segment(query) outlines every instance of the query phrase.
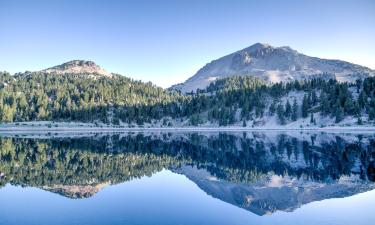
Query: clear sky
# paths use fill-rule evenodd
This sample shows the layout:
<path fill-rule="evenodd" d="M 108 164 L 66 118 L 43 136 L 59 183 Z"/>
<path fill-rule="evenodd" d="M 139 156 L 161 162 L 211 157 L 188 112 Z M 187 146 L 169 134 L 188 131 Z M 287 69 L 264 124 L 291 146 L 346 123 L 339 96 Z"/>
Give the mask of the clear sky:
<path fill-rule="evenodd" d="M 100 1 L 68 0 L 0 0 L 0 69 L 13 73 L 28 70 L 39 70 L 75 59 L 92 60 L 110 72 L 116 72 L 134 78 L 153 82 L 160 86 L 166 87 L 185 80 L 210 61 L 258 42 L 279 46 L 287 45 L 308 55 L 326 58 L 340 59 L 360 64 L 375 69 L 375 0 L 307 0 L 275 1 L 197 0 L 148 0 L 119 1 L 113 0 Z"/>

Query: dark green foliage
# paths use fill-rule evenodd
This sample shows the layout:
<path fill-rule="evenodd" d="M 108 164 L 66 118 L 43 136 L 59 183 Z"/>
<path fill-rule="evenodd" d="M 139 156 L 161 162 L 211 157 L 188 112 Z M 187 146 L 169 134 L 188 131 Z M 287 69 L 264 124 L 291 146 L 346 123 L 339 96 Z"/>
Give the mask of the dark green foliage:
<path fill-rule="evenodd" d="M 287 100 L 285 107 L 285 117 L 288 118 L 291 116 L 292 112 L 292 108 L 290 102 L 289 104 L 289 100 Z"/>
<path fill-rule="evenodd" d="M 272 102 L 269 108 L 270 115 L 273 115 L 276 111 L 276 107 L 274 102 Z"/>
<path fill-rule="evenodd" d="M 370 108 L 369 115 L 369 120 L 374 120 L 375 118 L 375 110 L 373 107 L 371 110 Z"/>
<path fill-rule="evenodd" d="M 308 116 L 309 104 L 308 97 L 305 95 L 304 95 L 302 103 L 302 107 L 301 109 L 302 113 L 302 117 L 305 118 Z"/>
<path fill-rule="evenodd" d="M 251 76 L 233 76 L 235 77 L 231 77 L 217 80 L 217 81 L 210 84 L 205 90 L 201 90 L 202 94 L 203 93 L 207 92 L 214 93 L 218 91 L 227 91 L 242 90 L 246 89 L 255 90 L 260 88 L 264 88 L 266 86 L 266 82 L 258 78 Z"/>
<path fill-rule="evenodd" d="M 320 96 L 320 110 L 322 111 L 320 111 L 323 116 L 327 116 L 329 113 L 331 109 L 330 108 L 330 104 L 329 100 L 327 96 L 323 91 Z"/>
<path fill-rule="evenodd" d="M 38 73 L 17 75 L 13 77 L 8 74 L 0 74 L 0 81 L 3 85 L 0 89 L 0 120 L 8 122 L 17 121 L 46 120 L 74 120 L 87 122 L 97 120 L 107 123 L 109 110 L 114 110 L 115 116 L 114 124 L 118 122 L 117 109 L 125 107 L 134 107 L 140 105 L 154 105 L 158 103 L 165 105 L 184 97 L 174 93 L 170 93 L 149 83 L 145 83 L 137 81 L 118 75 L 114 75 L 113 78 L 102 77 L 96 78 L 91 78 L 86 75 L 49 75 Z"/>
<path fill-rule="evenodd" d="M 358 125 L 362 125 L 363 123 L 362 119 L 360 118 L 362 117 L 358 117 L 357 119 L 357 123 Z"/>
<path fill-rule="evenodd" d="M 280 124 L 284 125 L 286 123 L 285 114 L 284 108 L 282 104 L 279 104 L 277 108 L 277 114 Z"/>
<path fill-rule="evenodd" d="M 316 124 L 316 119 L 315 121 L 314 115 L 312 112 L 310 115 L 310 123 L 315 124 Z"/>
<path fill-rule="evenodd" d="M 298 117 L 298 106 L 297 101 L 298 100 L 294 99 L 292 110 L 292 112 L 291 117 L 292 121 L 296 121 Z"/>
<path fill-rule="evenodd" d="M 336 108 L 335 115 L 335 122 L 337 123 L 342 121 L 344 117 L 344 113 L 343 109 L 339 106 Z"/>
<path fill-rule="evenodd" d="M 198 114 L 194 114 L 192 115 L 191 115 L 189 120 L 191 125 L 196 126 L 200 124 L 201 122 L 202 124 L 202 120 L 200 115 Z"/>
<path fill-rule="evenodd" d="M 318 98 L 315 90 L 313 90 L 311 94 L 311 103 L 314 107 L 318 102 Z"/>
<path fill-rule="evenodd" d="M 327 80 L 317 79 L 306 81 L 296 81 L 289 83 L 268 84 L 257 78 L 247 76 L 224 78 L 210 84 L 206 89 L 194 94 L 184 95 L 159 88 L 151 84 L 133 80 L 119 75 L 114 75 L 113 78 L 103 77 L 90 78 L 86 75 L 48 75 L 40 73 L 22 74 L 12 76 L 7 73 L 0 73 L 0 122 L 45 120 L 64 121 L 101 122 L 105 123 L 120 124 L 120 122 L 141 124 L 148 123 L 168 117 L 172 119 L 189 119 L 191 124 L 195 125 L 207 120 L 225 126 L 237 122 L 259 118 L 277 113 L 280 122 L 285 123 L 289 120 L 296 121 L 299 115 L 299 106 L 295 99 L 292 106 L 287 96 L 294 92 L 304 93 L 304 97 L 300 106 L 302 118 L 307 118 L 309 113 L 319 112 L 324 116 L 336 117 L 336 121 L 340 121 L 346 116 L 360 116 L 367 113 L 372 121 L 375 117 L 375 78 L 370 77 L 355 83 L 340 83 L 334 80 Z M 286 104 L 281 106 L 277 103 L 283 98 L 287 98 Z M 353 97 L 351 88 L 358 93 L 358 98 Z M 169 125 L 166 120 L 164 126 Z"/>

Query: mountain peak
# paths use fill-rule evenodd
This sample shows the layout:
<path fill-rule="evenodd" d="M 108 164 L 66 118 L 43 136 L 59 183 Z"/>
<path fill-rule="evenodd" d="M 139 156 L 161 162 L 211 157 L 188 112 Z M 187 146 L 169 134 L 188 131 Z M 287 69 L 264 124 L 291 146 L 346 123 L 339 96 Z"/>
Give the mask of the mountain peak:
<path fill-rule="evenodd" d="M 250 48 L 265 48 L 272 47 L 272 46 L 266 43 L 262 43 L 258 42 L 259 43 L 256 43 L 250 46 Z"/>
<path fill-rule="evenodd" d="M 288 46 L 275 47 L 270 45 L 266 43 L 256 43 L 244 49 L 239 51 L 240 52 L 246 52 L 255 54 L 258 53 L 270 53 L 274 51 L 285 52 L 294 53 L 298 53 L 297 51 Z"/>
<path fill-rule="evenodd" d="M 73 60 L 56 66 L 40 71 L 49 74 L 93 74 L 111 77 L 111 73 L 103 69 L 94 62 L 93 61 L 79 60 Z"/>
<path fill-rule="evenodd" d="M 264 49 L 271 49 L 275 48 L 270 45 L 266 43 L 256 43 L 242 50 L 243 51 L 250 51 L 248 52 L 258 51 Z"/>
<path fill-rule="evenodd" d="M 318 78 L 329 79 L 336 79 L 341 82 L 351 82 L 361 77 L 371 76 L 375 75 L 375 71 L 366 67 L 339 60 L 322 59 L 316 57 L 312 57 L 302 54 L 288 46 L 274 47 L 268 44 L 262 43 L 256 43 L 248 47 L 230 54 L 214 60 L 204 66 L 193 76 L 183 83 L 173 86 L 172 89 L 180 90 L 184 93 L 206 88 L 212 82 L 217 79 L 234 76 L 252 76 L 260 78 L 271 83 Z"/>

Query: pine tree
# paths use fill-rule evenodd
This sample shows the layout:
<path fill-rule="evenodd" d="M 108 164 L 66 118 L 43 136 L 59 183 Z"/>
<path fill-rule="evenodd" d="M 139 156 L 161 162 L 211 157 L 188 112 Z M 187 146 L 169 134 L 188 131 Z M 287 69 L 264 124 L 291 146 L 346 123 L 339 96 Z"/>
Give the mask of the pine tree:
<path fill-rule="evenodd" d="M 327 97 L 325 93 L 323 91 L 320 96 L 320 111 L 322 115 L 326 116 L 330 111 L 330 105 Z"/>
<path fill-rule="evenodd" d="M 315 124 L 316 124 L 315 117 L 314 119 L 314 115 L 312 112 L 310 115 L 310 123 Z"/>
<path fill-rule="evenodd" d="M 362 80 L 358 79 L 357 81 L 356 79 L 356 83 L 357 93 L 359 93 L 362 85 Z"/>
<path fill-rule="evenodd" d="M 369 111 L 369 120 L 374 120 L 375 118 L 375 109 L 373 108 L 372 107 Z"/>
<path fill-rule="evenodd" d="M 314 89 L 312 92 L 312 105 L 315 106 L 317 104 L 318 100 L 317 94 L 316 93 Z"/>
<path fill-rule="evenodd" d="M 298 117 L 298 106 L 297 101 L 298 100 L 294 99 L 292 110 L 291 120 L 292 119 L 294 121 L 296 121 Z"/>
<path fill-rule="evenodd" d="M 286 123 L 285 116 L 284 108 L 282 104 L 279 104 L 277 108 L 277 115 L 281 125 L 284 125 Z"/>
<path fill-rule="evenodd" d="M 303 99 L 302 106 L 302 110 L 301 108 L 302 113 L 302 117 L 305 118 L 308 116 L 308 110 L 309 108 L 308 99 L 306 95 L 305 94 Z"/>
<path fill-rule="evenodd" d="M 357 118 L 357 123 L 358 125 L 362 125 L 363 123 L 362 119 L 359 115 Z"/>
<path fill-rule="evenodd" d="M 343 109 L 339 106 L 338 106 L 335 112 L 335 122 L 338 123 L 343 120 L 344 114 L 344 113 Z"/>
<path fill-rule="evenodd" d="M 276 112 L 276 107 L 274 102 L 272 102 L 269 108 L 269 111 L 271 116 L 275 114 L 274 113 Z"/>
<path fill-rule="evenodd" d="M 287 100 L 285 107 L 285 116 L 286 118 L 290 118 L 290 117 L 292 113 L 292 108 L 290 102 L 289 104 L 289 100 Z"/>

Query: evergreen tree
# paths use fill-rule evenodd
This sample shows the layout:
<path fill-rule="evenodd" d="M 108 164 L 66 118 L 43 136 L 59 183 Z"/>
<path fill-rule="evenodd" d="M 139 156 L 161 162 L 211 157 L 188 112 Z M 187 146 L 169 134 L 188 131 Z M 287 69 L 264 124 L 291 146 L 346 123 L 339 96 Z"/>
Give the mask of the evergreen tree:
<path fill-rule="evenodd" d="M 310 123 L 315 124 L 316 124 L 316 121 L 314 117 L 314 113 L 311 113 L 310 116 Z"/>
<path fill-rule="evenodd" d="M 369 120 L 374 120 L 375 118 L 375 109 L 373 108 L 369 110 Z"/>
<path fill-rule="evenodd" d="M 275 114 L 274 113 L 276 112 L 276 107 L 274 102 L 273 101 L 270 105 L 269 110 L 271 116 Z"/>
<path fill-rule="evenodd" d="M 322 115 L 324 116 L 328 115 L 328 114 L 330 111 L 330 105 L 327 97 L 325 93 L 323 91 L 320 96 L 320 110 Z"/>
<path fill-rule="evenodd" d="M 302 117 L 305 118 L 308 116 L 308 111 L 309 107 L 308 98 L 306 95 L 304 95 L 302 105 L 301 112 L 302 110 Z"/>
<path fill-rule="evenodd" d="M 363 123 L 362 119 L 359 115 L 359 117 L 357 117 L 357 123 L 358 125 L 362 125 Z"/>
<path fill-rule="evenodd" d="M 292 110 L 292 114 L 291 117 L 292 121 L 296 121 L 298 117 L 298 106 L 297 101 L 298 100 L 294 99 Z"/>
<path fill-rule="evenodd" d="M 292 107 L 290 103 L 289 104 L 289 100 L 287 100 L 285 107 L 285 116 L 286 118 L 290 118 L 292 113 Z"/>
<path fill-rule="evenodd" d="M 284 108 L 282 104 L 279 104 L 277 108 L 277 114 L 280 124 L 283 125 L 286 123 Z"/>
<path fill-rule="evenodd" d="M 343 120 L 344 114 L 344 112 L 342 108 L 341 107 L 337 107 L 336 111 L 335 112 L 335 122 L 338 123 Z"/>
<path fill-rule="evenodd" d="M 318 98 L 315 90 L 313 90 L 311 95 L 312 97 L 311 96 L 312 101 L 312 105 L 315 106 L 318 102 Z"/>

